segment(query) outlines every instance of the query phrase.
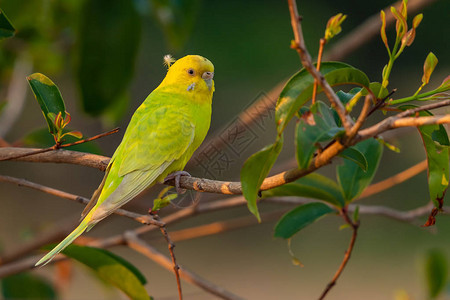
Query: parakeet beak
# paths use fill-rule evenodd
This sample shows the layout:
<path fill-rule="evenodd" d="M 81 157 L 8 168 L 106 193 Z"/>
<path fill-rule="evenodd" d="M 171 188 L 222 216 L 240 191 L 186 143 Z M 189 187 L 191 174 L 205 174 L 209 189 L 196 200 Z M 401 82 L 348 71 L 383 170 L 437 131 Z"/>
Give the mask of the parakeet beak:
<path fill-rule="evenodd" d="M 214 76 L 214 72 L 211 72 L 207 71 L 202 74 L 202 79 L 204 79 L 209 89 L 211 90 L 212 86 L 212 80 Z"/>

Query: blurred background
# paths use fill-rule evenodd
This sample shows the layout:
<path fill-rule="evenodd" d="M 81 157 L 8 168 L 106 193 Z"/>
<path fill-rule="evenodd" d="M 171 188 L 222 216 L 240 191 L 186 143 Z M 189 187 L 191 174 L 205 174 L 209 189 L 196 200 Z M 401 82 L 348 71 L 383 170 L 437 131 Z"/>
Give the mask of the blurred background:
<path fill-rule="evenodd" d="M 133 112 L 153 89 L 160 83 L 166 72 L 162 58 L 170 52 L 176 59 L 188 54 L 200 54 L 214 62 L 216 91 L 214 95 L 212 123 L 209 137 L 226 134 L 226 129 L 238 122 L 237 116 L 257 99 L 270 98 L 270 91 L 278 84 L 284 82 L 301 67 L 298 55 L 289 46 L 293 36 L 286 1 L 256 1 L 118 0 L 114 1 L 0 0 L 0 6 L 17 30 L 16 37 L 0 42 L 0 102 L 6 102 L 0 116 L 0 137 L 13 145 L 45 147 L 52 142 L 38 104 L 30 91 L 25 76 L 38 72 L 47 75 L 58 85 L 72 119 L 70 128 L 78 130 L 88 137 L 118 126 L 125 129 Z M 316 299 L 340 264 L 350 238 L 350 230 L 338 230 L 342 222 L 339 217 L 327 217 L 293 237 L 291 249 L 305 266 L 301 268 L 292 264 L 286 241 L 272 237 L 275 220 L 229 232 L 177 242 L 176 252 L 178 263 L 220 286 L 247 299 Z M 414 299 L 426 299 L 424 259 L 430 249 L 438 248 L 450 258 L 450 218 L 440 215 L 434 228 L 426 229 L 378 216 L 362 216 L 358 239 L 352 258 L 328 299 L 394 299 L 404 291 Z M 41 234 L 53 230 L 63 222 L 76 222 L 83 208 L 79 204 L 6 183 L 0 183 L 0 253 L 10 253 Z M 439 63 L 432 77 L 430 88 L 438 86 L 449 73 L 450 27 L 448 21 L 450 1 L 438 0 L 423 9 L 424 17 L 412 46 L 406 49 L 394 66 L 389 88 L 397 88 L 396 98 L 412 95 L 421 83 L 423 61 L 431 50 L 438 58 Z M 341 34 L 330 43 L 329 47 L 368 18 L 392 3 L 388 1 L 298 1 L 306 43 L 314 57 L 328 19 L 339 12 L 348 15 Z M 1 162 L 0 174 L 22 178 L 89 198 L 102 179 L 100 171 L 81 166 L 11 162 Z M 206 155 L 190 163 L 188 170 L 194 176 L 239 181 L 240 166 L 251 154 L 273 141 L 276 132 L 270 112 L 261 122 L 246 129 L 245 141 L 238 148 L 226 147 L 226 162 Z M 419 135 L 413 130 L 404 130 L 389 139 L 401 150 L 400 154 L 385 150 L 375 182 L 401 171 L 425 158 Z M 403 211 L 427 204 L 428 196 L 425 172 L 400 185 L 364 200 L 360 204 L 384 205 Z M 147 277 L 149 294 L 158 299 L 178 299 L 174 275 L 124 246 L 111 249 L 135 264 Z M 122 299 L 120 292 L 106 287 L 78 263 L 74 268 L 73 281 L 60 293 L 61 299 Z M 342 60 L 365 72 L 372 81 L 380 81 L 382 68 L 389 61 L 384 46 L 378 36 Z M 169 232 L 211 222 L 250 215 L 246 206 L 194 217 L 169 227 Z M 123 217 L 112 216 L 95 227 L 87 236 L 108 237 L 140 225 Z M 116 134 L 103 138 L 81 150 L 110 156 L 120 142 L 124 129 Z M 293 127 L 285 133 L 286 145 L 275 169 L 289 166 L 294 154 Z M 152 203 L 153 196 L 161 186 L 126 205 L 126 209 L 145 214 Z M 177 207 L 169 207 L 161 212 L 161 216 L 192 204 L 196 195 L 189 191 L 177 200 Z M 185 299 L 214 299 L 203 291 L 183 282 Z M 167 245 L 156 232 L 143 237 L 167 255 Z M 53 280 L 53 266 L 34 271 Z M 288 207 L 262 203 L 260 209 L 266 212 Z M 219 195 L 202 195 L 199 201 L 213 201 L 223 197 Z M 320 171 L 333 178 L 336 163 Z M 388 35 L 393 45 L 394 30 L 391 26 Z"/>

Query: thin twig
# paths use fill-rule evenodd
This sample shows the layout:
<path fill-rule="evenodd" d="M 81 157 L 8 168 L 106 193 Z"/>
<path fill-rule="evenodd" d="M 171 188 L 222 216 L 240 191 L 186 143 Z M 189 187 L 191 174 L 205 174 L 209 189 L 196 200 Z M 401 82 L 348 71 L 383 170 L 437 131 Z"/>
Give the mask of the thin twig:
<path fill-rule="evenodd" d="M 327 41 L 325 38 L 321 38 L 320 41 L 316 67 L 317 71 L 320 71 L 321 64 L 324 47 Z M 316 100 L 317 89 L 318 85 L 318 80 L 316 79 L 315 78 L 314 82 L 312 98 L 312 104 L 314 104 Z"/>
<path fill-rule="evenodd" d="M 128 246 L 138 252 L 146 256 L 168 270 L 170 270 L 173 268 L 171 260 L 152 247 L 146 243 L 141 239 L 132 231 L 129 231 L 124 234 Z M 180 266 L 180 277 L 186 281 L 195 285 L 210 293 L 219 297 L 223 299 L 236 300 L 241 300 L 241 298 L 227 291 L 220 287 L 215 285 L 203 278 L 185 269 L 184 267 Z"/>
<path fill-rule="evenodd" d="M 352 236 L 348 248 L 345 253 L 344 258 L 341 264 L 332 279 L 327 285 L 325 289 L 319 298 L 321 300 L 325 298 L 328 293 L 336 283 L 338 279 L 341 275 L 351 256 L 356 241 L 359 225 L 359 221 L 352 221 L 348 215 L 347 211 L 344 207 L 341 211 L 341 214 L 347 224 L 351 226 L 352 232 Z"/>
<path fill-rule="evenodd" d="M 208 236 L 226 232 L 239 229 L 250 226 L 259 224 L 255 217 L 252 215 L 248 215 L 243 217 L 230 219 L 225 221 L 218 221 L 206 224 L 174 231 L 172 231 L 170 235 L 172 240 L 177 242 L 187 240 Z M 286 212 L 286 208 L 278 211 L 265 213 L 261 213 L 261 223 L 262 223 L 278 219 L 280 216 Z"/>
<path fill-rule="evenodd" d="M 82 204 L 86 204 L 90 201 L 87 198 L 69 193 L 49 187 L 28 181 L 24 179 L 21 179 L 8 176 L 0 175 L 0 182 L 6 182 L 11 183 L 30 188 L 49 194 L 62 198 L 74 201 Z M 117 209 L 114 213 L 118 215 L 124 216 L 134 220 L 142 224 L 149 225 L 154 225 L 158 227 L 164 226 L 164 223 L 154 219 L 149 215 L 143 215 L 132 212 L 122 209 Z"/>
<path fill-rule="evenodd" d="M 369 113 L 369 111 L 372 101 L 372 94 L 371 96 L 370 94 L 365 97 L 365 101 L 363 107 L 357 120 L 351 129 L 349 133 L 348 138 L 350 141 L 355 136 L 363 124 L 367 117 Z"/>
<path fill-rule="evenodd" d="M 174 251 L 175 245 L 171 239 L 170 238 L 165 225 L 160 227 L 160 230 L 166 241 L 168 245 L 169 252 L 172 260 L 173 265 L 173 269 L 176 279 L 179 298 L 181 300 L 183 299 L 182 289 L 181 284 L 179 270 L 180 268 L 176 261 L 176 259 Z M 159 221 L 161 221 L 160 220 L 159 216 L 155 215 L 154 218 Z"/>
<path fill-rule="evenodd" d="M 398 89 L 393 89 L 389 94 L 382 99 L 378 100 L 376 104 L 372 108 L 369 112 L 367 116 L 369 116 L 379 109 L 380 108 L 385 105 L 386 100 L 390 98 L 397 90 Z"/>
<path fill-rule="evenodd" d="M 72 146 L 77 145 L 84 143 L 101 138 L 102 137 L 110 135 L 118 132 L 120 128 L 116 128 L 107 132 L 99 134 L 89 138 L 66 144 L 56 144 L 50 147 L 44 149 L 34 150 L 31 151 L 27 153 L 16 154 L 16 155 L 0 157 L 0 161 L 13 160 L 26 157 L 29 156 L 40 154 Z"/>
<path fill-rule="evenodd" d="M 367 187 L 361 195 L 360 198 L 368 197 L 374 194 L 380 193 L 380 192 L 390 188 L 403 182 L 409 179 L 426 170 L 427 166 L 427 160 L 424 160 L 407 169 L 388 178 Z"/>
<path fill-rule="evenodd" d="M 314 77 L 322 88 L 325 94 L 329 100 L 331 104 L 335 109 L 338 114 L 347 133 L 349 133 L 352 126 L 353 122 L 346 112 L 345 108 L 331 87 L 325 79 L 323 75 L 319 72 L 317 70 L 312 63 L 312 59 L 309 53 L 306 48 L 303 37 L 301 26 L 300 18 L 298 14 L 297 6 L 295 0 L 288 0 L 289 10 L 290 11 L 291 23 L 293 30 L 295 41 L 295 49 L 298 53 L 301 61 L 306 70 Z"/>

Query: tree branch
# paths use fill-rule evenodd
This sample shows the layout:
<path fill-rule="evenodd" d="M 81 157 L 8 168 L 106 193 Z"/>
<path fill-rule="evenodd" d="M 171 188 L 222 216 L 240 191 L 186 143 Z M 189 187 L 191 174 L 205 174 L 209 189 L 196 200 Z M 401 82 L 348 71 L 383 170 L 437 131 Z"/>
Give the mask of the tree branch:
<path fill-rule="evenodd" d="M 327 285 L 325 289 L 319 298 L 321 300 L 325 298 L 328 293 L 335 285 L 338 279 L 342 273 L 351 256 L 356 240 L 359 226 L 359 222 L 351 220 L 349 217 L 346 208 L 341 208 L 341 214 L 347 224 L 351 226 L 352 232 L 352 236 L 347 250 L 346 251 L 342 262 L 332 279 Z"/>
<path fill-rule="evenodd" d="M 129 231 L 124 234 L 126 242 L 129 247 L 142 254 L 149 258 L 160 265 L 166 269 L 170 270 L 174 269 L 171 260 L 152 247 L 146 243 L 141 239 L 132 231 Z M 215 285 L 203 278 L 189 271 L 183 267 L 179 265 L 180 273 L 180 277 L 186 281 L 195 285 L 210 293 L 219 297 L 223 299 L 236 300 L 241 300 L 243 299 L 229 292 L 222 288 Z"/>
<path fill-rule="evenodd" d="M 82 204 L 86 204 L 90 201 L 87 198 L 80 196 L 72 194 L 59 190 L 35 183 L 22 179 L 6 176 L 0 175 L 0 182 L 6 182 L 11 183 L 30 188 L 49 194 L 62 198 L 77 202 Z M 154 225 L 160 227 L 165 226 L 165 224 L 155 219 L 149 215 L 143 215 L 132 212 L 122 209 L 118 209 L 114 211 L 114 215 L 115 214 L 127 217 L 136 221 L 142 224 L 149 225 Z"/>
<path fill-rule="evenodd" d="M 322 88 L 325 94 L 329 100 L 332 106 L 337 112 L 348 135 L 353 125 L 353 121 L 351 119 L 347 114 L 345 108 L 331 87 L 325 79 L 323 75 L 316 69 L 312 63 L 312 59 L 309 53 L 306 48 L 301 27 L 301 18 L 299 17 L 296 2 L 295 0 L 288 0 L 289 10 L 290 11 L 291 23 L 293 30 L 295 40 L 295 44 L 294 48 L 298 53 L 300 57 L 301 62 L 305 68 L 317 81 Z"/>

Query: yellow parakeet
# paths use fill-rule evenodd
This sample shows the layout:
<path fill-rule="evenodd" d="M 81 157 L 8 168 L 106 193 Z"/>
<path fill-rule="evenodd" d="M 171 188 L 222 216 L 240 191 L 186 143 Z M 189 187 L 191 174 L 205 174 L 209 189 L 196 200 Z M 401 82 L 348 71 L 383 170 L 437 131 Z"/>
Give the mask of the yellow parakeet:
<path fill-rule="evenodd" d="M 90 202 L 82 213 L 83 219 L 78 227 L 50 252 L 37 262 L 36 266 L 43 265 L 47 263 L 85 231 L 90 230 L 93 226 L 139 194 L 145 189 L 159 182 L 163 182 L 168 175 L 181 171 L 204 139 L 210 126 L 212 97 L 214 90 L 214 65 L 207 59 L 197 55 L 188 55 L 178 60 L 172 64 L 168 63 L 169 69 L 163 81 L 146 99 L 133 115 L 122 140 L 112 157 L 100 186 L 94 193 Z"/>

